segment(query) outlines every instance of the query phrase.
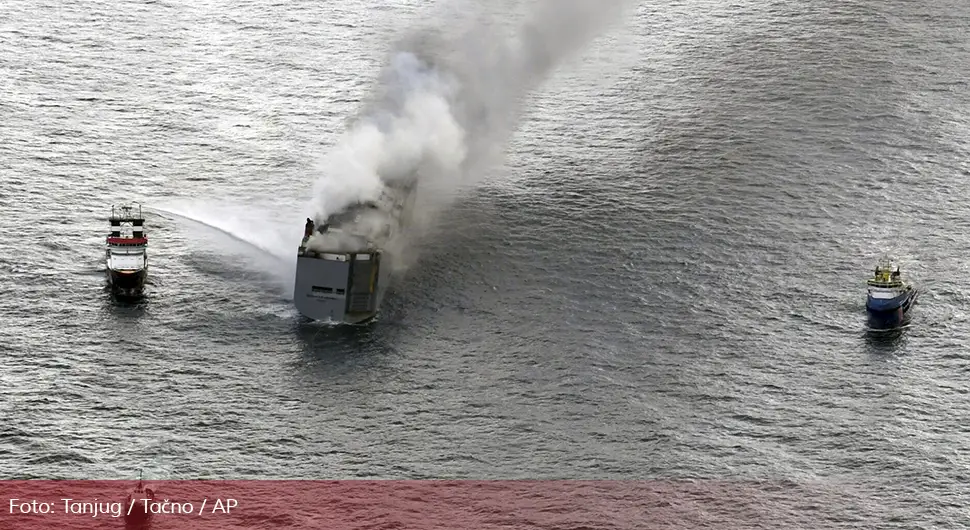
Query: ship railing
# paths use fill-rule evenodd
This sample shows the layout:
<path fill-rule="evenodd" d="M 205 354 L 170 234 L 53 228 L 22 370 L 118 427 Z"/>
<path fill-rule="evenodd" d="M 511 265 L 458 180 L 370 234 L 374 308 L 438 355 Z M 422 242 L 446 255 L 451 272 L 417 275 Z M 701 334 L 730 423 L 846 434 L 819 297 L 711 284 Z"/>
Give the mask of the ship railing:
<path fill-rule="evenodd" d="M 889 288 L 898 288 L 904 286 L 903 282 L 897 280 L 895 281 L 887 281 L 875 280 L 871 279 L 866 282 L 870 287 Z"/>
<path fill-rule="evenodd" d="M 121 221 L 134 220 L 144 220 L 142 213 L 142 208 L 140 204 L 136 203 L 128 205 L 112 206 L 111 215 L 109 220 L 117 220 Z"/>
<path fill-rule="evenodd" d="M 142 244 L 134 244 L 132 245 L 120 244 L 118 245 L 110 245 L 108 248 L 108 252 L 114 255 L 137 255 L 146 254 L 146 247 Z"/>

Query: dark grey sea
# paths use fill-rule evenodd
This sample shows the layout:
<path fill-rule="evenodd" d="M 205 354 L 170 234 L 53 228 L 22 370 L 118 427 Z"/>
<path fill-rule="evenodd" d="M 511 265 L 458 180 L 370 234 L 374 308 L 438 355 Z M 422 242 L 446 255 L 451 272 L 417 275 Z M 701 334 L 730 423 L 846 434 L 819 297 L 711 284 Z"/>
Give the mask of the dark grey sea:
<path fill-rule="evenodd" d="M 419 260 L 394 283 L 378 321 L 356 329 L 304 322 L 292 306 L 292 273 L 308 202 L 321 165 L 377 81 L 390 41 L 424 16 L 422 2 L 292 2 L 7 0 L 0 19 L 0 478 L 132 478 L 141 469 L 151 478 L 678 479 L 797 484 L 790 494 L 765 492 L 764 511 L 734 511 L 730 497 L 696 498 L 716 528 L 771 527 L 772 520 L 803 521 L 805 528 L 953 528 L 970 526 L 970 312 L 970 221 L 970 11 L 965 1 L 721 2 L 706 0 L 643 3 L 615 27 L 563 62 L 527 100 L 503 163 L 446 209 L 420 246 Z M 111 204 L 140 201 L 150 230 L 150 282 L 142 303 L 119 303 L 104 289 L 104 241 Z M 865 281 L 876 260 L 888 253 L 923 290 L 911 323 L 902 333 L 878 334 L 865 329 Z"/>

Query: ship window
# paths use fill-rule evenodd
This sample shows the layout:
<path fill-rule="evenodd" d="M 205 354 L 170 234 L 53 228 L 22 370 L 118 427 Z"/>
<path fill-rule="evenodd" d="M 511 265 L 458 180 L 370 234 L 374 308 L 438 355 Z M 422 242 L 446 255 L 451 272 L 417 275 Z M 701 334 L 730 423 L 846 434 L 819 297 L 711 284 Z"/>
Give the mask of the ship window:
<path fill-rule="evenodd" d="M 312 288 L 312 292 L 329 294 L 333 292 L 333 288 L 329 287 L 325 287 L 313 286 Z"/>
<path fill-rule="evenodd" d="M 343 295 L 345 294 L 345 290 L 343 289 L 336 289 L 336 294 L 339 295 Z"/>

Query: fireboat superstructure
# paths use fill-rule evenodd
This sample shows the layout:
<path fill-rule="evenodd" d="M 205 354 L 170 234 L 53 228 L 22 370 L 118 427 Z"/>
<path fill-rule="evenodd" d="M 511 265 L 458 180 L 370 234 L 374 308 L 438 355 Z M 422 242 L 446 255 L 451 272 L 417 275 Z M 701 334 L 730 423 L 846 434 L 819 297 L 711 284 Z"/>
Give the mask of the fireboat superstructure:
<path fill-rule="evenodd" d="M 106 240 L 106 271 L 109 284 L 116 295 L 124 296 L 137 296 L 141 295 L 147 276 L 147 250 L 148 240 L 145 232 L 144 221 L 140 205 L 127 205 L 125 206 L 113 206 L 109 220 L 110 232 Z"/>

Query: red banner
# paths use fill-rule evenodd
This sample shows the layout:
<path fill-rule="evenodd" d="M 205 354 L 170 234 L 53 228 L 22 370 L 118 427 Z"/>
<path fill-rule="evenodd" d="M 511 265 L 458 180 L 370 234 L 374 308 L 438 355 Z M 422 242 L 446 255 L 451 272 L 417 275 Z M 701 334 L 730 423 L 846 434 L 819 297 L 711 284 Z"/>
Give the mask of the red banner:
<path fill-rule="evenodd" d="M 823 528 L 833 524 L 815 505 L 799 515 L 792 505 L 809 496 L 819 497 L 820 491 L 809 492 L 792 484 L 750 484 L 721 481 L 227 481 L 146 481 L 140 491 L 135 481 L 0 481 L 0 530 L 125 528 L 194 530 L 209 529 L 324 529 L 328 530 L 375 529 L 413 530 L 448 529 L 563 529 L 704 528 Z M 823 495 L 845 510 L 845 496 Z"/>

